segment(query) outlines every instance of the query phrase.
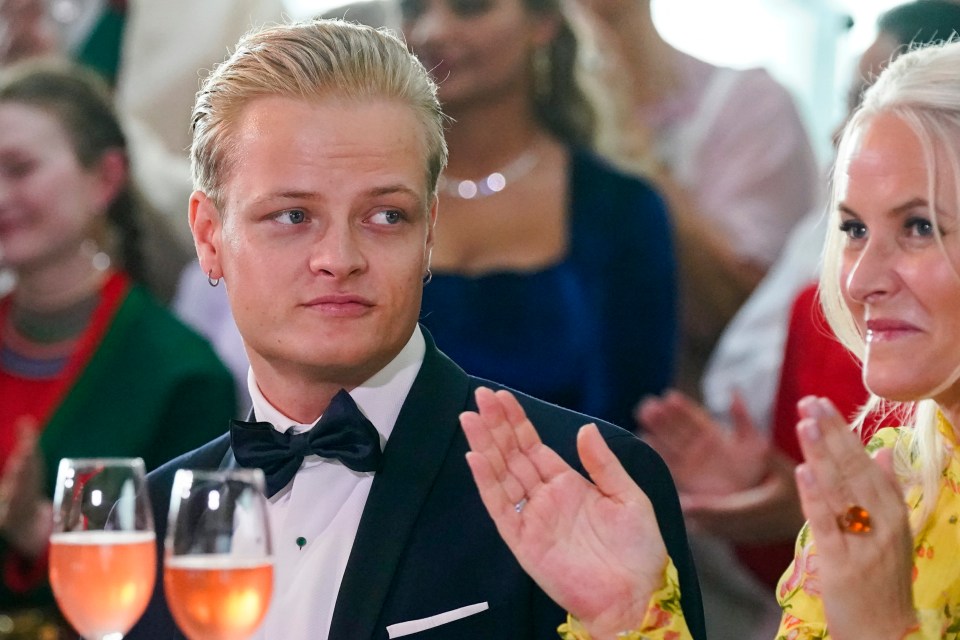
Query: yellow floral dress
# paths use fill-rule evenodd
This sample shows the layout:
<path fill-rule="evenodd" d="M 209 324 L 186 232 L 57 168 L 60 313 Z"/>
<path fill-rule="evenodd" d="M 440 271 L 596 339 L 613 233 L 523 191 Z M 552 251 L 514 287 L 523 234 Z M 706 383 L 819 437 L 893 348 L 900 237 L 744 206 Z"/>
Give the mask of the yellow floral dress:
<path fill-rule="evenodd" d="M 652 594 L 647 607 L 647 612 L 638 630 L 626 631 L 617 636 L 622 640 L 689 640 L 691 636 L 687 627 L 681 606 L 678 574 L 672 561 L 669 557 L 664 572 L 662 586 Z M 568 616 L 568 621 L 557 629 L 562 640 L 591 640 L 590 635 L 574 616 Z"/>
<path fill-rule="evenodd" d="M 960 498 L 960 452 L 956 451 L 957 438 L 950 424 L 940 415 L 939 426 L 950 452 L 948 464 L 943 473 L 938 502 L 925 528 L 916 536 L 914 546 L 913 597 L 920 628 L 904 636 L 904 640 L 960 640 Z M 795 558 L 778 585 L 777 596 L 784 613 L 776 640 L 826 640 L 830 638 L 820 597 L 816 551 L 808 526 L 804 525 L 797 539 Z M 680 605 L 680 595 L 675 567 L 669 561 L 664 574 L 663 587 L 652 595 L 644 621 L 638 629 L 620 634 L 622 640 L 686 640 L 690 637 Z M 893 447 L 900 438 L 912 438 L 912 430 L 887 428 L 878 432 L 867 445 L 867 451 L 872 454 L 881 449 Z M 574 617 L 558 629 L 562 640 L 590 640 L 590 636 Z M 912 512 L 919 506 L 919 489 L 908 493 L 907 502 Z"/>
<path fill-rule="evenodd" d="M 956 437 L 950 424 L 941 415 L 939 426 L 951 451 L 948 464 L 943 474 L 939 498 L 928 524 L 914 539 L 913 595 L 920 626 L 918 630 L 905 636 L 905 640 L 960 640 L 960 517 L 960 457 L 954 452 Z M 809 529 L 806 524 L 798 536 L 794 560 L 778 585 L 777 595 L 784 612 L 776 640 L 824 640 L 831 637 L 827 628 L 819 590 L 817 555 Z M 883 448 L 892 448 L 899 438 L 912 438 L 911 430 L 887 428 L 878 432 L 866 447 L 871 454 Z M 916 489 L 908 493 L 907 502 L 912 512 L 918 507 L 920 490 Z"/>

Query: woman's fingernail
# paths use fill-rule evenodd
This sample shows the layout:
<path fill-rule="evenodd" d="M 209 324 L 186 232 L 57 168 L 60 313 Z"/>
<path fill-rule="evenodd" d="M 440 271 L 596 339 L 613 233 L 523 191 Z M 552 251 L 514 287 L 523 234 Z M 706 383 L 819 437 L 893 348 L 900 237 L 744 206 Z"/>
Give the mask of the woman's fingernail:
<path fill-rule="evenodd" d="M 813 399 L 808 408 L 808 416 L 811 417 L 818 418 L 825 417 L 827 413 L 826 412 L 822 399 L 816 398 L 818 399 Z"/>
<path fill-rule="evenodd" d="M 819 425 L 816 420 L 809 418 L 805 418 L 798 423 L 797 430 L 801 437 L 811 442 L 815 442 L 821 439 L 821 433 Z"/>
<path fill-rule="evenodd" d="M 800 400 L 797 404 L 798 413 L 803 417 L 814 417 L 819 415 L 818 398 L 812 395 L 810 396 L 806 396 Z"/>
<path fill-rule="evenodd" d="M 817 404 L 819 412 L 819 415 L 824 417 L 833 415 L 836 411 L 832 403 L 828 399 L 824 398 L 819 398 Z"/>
<path fill-rule="evenodd" d="M 801 464 L 796 467 L 795 474 L 798 483 L 804 485 L 805 487 L 812 488 L 814 484 L 812 472 L 806 464 Z"/>

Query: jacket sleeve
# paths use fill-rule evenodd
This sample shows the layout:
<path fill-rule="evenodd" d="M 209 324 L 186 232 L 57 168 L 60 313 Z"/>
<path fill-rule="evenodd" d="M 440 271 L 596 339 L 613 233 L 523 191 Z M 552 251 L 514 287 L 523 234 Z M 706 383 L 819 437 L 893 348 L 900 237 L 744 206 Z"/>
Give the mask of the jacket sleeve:
<path fill-rule="evenodd" d="M 701 595 L 697 576 L 689 547 L 682 513 L 677 492 L 666 464 L 650 447 L 629 433 L 620 432 L 607 436 L 607 443 L 630 475 L 651 501 L 669 556 L 676 567 L 683 614 L 692 638 L 699 640 L 705 640 L 706 636 Z"/>

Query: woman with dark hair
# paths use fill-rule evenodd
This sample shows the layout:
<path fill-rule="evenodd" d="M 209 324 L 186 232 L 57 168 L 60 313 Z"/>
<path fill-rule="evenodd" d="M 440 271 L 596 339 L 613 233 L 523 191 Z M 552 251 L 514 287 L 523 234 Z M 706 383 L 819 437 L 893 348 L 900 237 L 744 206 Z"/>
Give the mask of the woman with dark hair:
<path fill-rule="evenodd" d="M 675 265 L 668 217 L 660 197 L 643 181 L 617 171 L 585 149 L 593 139 L 594 113 L 574 77 L 577 42 L 555 0 L 402 0 L 400 7 L 405 39 L 439 83 L 439 98 L 452 122 L 447 133 L 450 161 L 438 187 L 441 216 L 432 263 L 432 281 L 424 293 L 422 320 L 444 351 L 474 375 L 498 380 L 543 399 L 628 427 L 633 406 L 642 396 L 662 390 L 672 379 L 676 332 Z"/>
<path fill-rule="evenodd" d="M 0 74 L 0 265 L 13 273 L 17 281 L 11 293 L 0 300 L 0 601 L 20 626 L 42 618 L 22 607 L 51 605 L 44 564 L 50 523 L 48 492 L 60 457 L 140 456 L 150 469 L 222 432 L 235 409 L 232 379 L 206 343 L 174 319 L 147 291 L 149 276 L 142 257 L 139 212 L 129 179 L 126 145 L 104 85 L 82 69 L 60 62 L 30 62 L 10 66 Z"/>

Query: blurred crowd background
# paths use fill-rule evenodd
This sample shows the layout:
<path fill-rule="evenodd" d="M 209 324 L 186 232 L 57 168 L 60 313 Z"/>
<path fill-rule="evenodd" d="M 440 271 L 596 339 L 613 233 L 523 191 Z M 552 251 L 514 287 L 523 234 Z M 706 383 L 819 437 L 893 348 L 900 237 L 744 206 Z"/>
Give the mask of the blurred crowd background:
<path fill-rule="evenodd" d="M 436 77 L 449 126 L 450 164 L 440 186 L 440 221 L 422 319 L 439 344 L 466 370 L 636 431 L 664 455 L 684 499 L 713 639 L 769 638 L 780 614 L 770 587 L 786 566 L 801 517 L 791 470 L 799 452 L 793 432 L 796 399 L 808 393 L 828 394 L 849 414 L 866 400 L 857 365 L 831 337 L 818 314 L 814 288 L 823 233 L 821 222 L 835 130 L 883 64 L 912 43 L 948 38 L 960 27 L 960 3 L 938 0 L 403 0 L 338 1 L 290 0 L 0 0 L 0 535 L 0 638 L 57 638 L 44 567 L 42 525 L 49 509 L 49 474 L 58 457 L 86 454 L 143 456 L 151 467 L 225 430 L 227 417 L 248 412 L 247 359 L 227 305 L 228 284 L 216 288 L 195 262 L 186 216 L 191 186 L 189 113 L 201 78 L 251 26 L 292 18 L 337 17 L 398 29 Z M 103 171 L 110 179 L 102 197 L 77 188 L 65 176 L 93 178 Z M 116 142 L 88 142 L 84 117 L 109 125 Z M 82 405 L 102 413 L 94 431 L 75 417 Z M 58 161 L 71 165 L 68 173 L 30 182 Z M 119 321 L 135 302 L 140 324 Z M 70 111 L 82 97 L 98 110 Z M 59 66 L 30 66 L 46 58 L 60 58 Z M 129 191 L 118 217 L 107 213 Z M 139 410 L 137 425 L 119 409 Z M 49 135 L 64 144 L 53 155 Z"/>

